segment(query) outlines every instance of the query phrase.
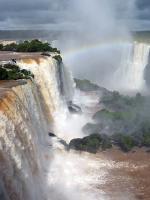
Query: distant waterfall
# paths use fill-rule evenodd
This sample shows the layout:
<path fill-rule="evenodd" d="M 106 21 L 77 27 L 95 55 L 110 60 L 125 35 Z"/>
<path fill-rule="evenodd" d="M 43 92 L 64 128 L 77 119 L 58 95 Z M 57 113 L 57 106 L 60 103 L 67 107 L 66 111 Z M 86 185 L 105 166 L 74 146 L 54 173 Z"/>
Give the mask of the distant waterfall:
<path fill-rule="evenodd" d="M 115 72 L 113 78 L 114 83 L 115 81 L 116 87 L 117 89 L 127 91 L 136 91 L 138 92 L 146 90 L 146 86 L 144 78 L 144 70 L 146 66 L 148 63 L 150 47 L 150 45 L 143 43 L 139 43 L 135 42 L 134 44 L 124 44 L 122 47 L 122 51 L 121 55 L 122 55 L 120 64 L 118 68 Z"/>

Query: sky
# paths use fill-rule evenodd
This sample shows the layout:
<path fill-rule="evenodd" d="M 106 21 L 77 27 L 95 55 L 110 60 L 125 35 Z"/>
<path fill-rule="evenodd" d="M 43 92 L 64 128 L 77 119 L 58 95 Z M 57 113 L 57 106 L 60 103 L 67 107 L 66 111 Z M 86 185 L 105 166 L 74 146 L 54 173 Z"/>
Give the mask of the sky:
<path fill-rule="evenodd" d="M 74 0 L 18 0 L 0 0 L 0 29 L 52 29 L 56 30 L 59 29 L 72 29 L 73 23 L 72 24 L 73 18 L 70 11 L 68 13 L 69 8 L 74 9 L 70 6 Z M 131 16 L 127 15 L 122 16 L 122 14 L 118 8 L 118 13 L 120 13 L 119 19 L 126 17 L 130 21 L 132 21 L 133 29 L 139 29 L 150 30 L 150 0 L 136 0 L 134 11 L 134 15 Z M 114 0 L 114 2 L 118 1 L 123 2 L 122 0 Z"/>

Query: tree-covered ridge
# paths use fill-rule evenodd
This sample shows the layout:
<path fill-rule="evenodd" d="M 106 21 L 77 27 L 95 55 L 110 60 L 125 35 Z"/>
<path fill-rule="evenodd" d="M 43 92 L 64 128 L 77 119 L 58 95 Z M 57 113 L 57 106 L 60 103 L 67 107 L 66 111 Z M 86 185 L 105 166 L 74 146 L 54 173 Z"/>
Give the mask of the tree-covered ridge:
<path fill-rule="evenodd" d="M 25 79 L 29 79 L 34 78 L 34 75 L 29 71 L 25 69 L 20 69 L 19 66 L 12 64 L 6 64 L 4 65 L 0 65 L 0 80 L 12 80 Z"/>
<path fill-rule="evenodd" d="M 88 123 L 83 127 L 83 131 L 87 134 L 93 134 L 93 133 L 109 135 L 109 138 L 112 143 L 118 146 L 125 151 L 130 151 L 134 147 L 142 147 L 140 146 L 150 147 L 150 96 L 142 96 L 139 92 L 134 96 L 130 97 L 128 96 L 122 95 L 118 92 L 110 92 L 104 95 L 103 96 L 100 101 L 104 108 L 95 113 L 93 116 L 94 123 Z"/>
<path fill-rule="evenodd" d="M 84 91 L 91 91 L 100 89 L 100 87 L 98 85 L 94 84 L 88 80 L 87 79 L 81 80 L 82 79 L 77 79 L 75 78 L 74 80 L 76 84 L 76 87 L 81 90 Z"/>
<path fill-rule="evenodd" d="M 133 96 L 123 95 L 116 91 L 108 91 L 107 89 L 97 86 L 89 81 L 76 79 L 77 88 L 84 91 L 96 91 L 100 98 L 99 103 L 101 109 L 94 114 L 92 118 L 92 122 L 86 124 L 83 128 L 83 132 L 88 135 L 88 139 L 94 141 L 91 146 L 92 141 L 88 142 L 86 137 L 82 138 L 74 139 L 71 143 L 71 148 L 78 150 L 85 151 L 92 151 L 96 152 L 103 148 L 101 143 L 94 145 L 95 139 L 95 133 L 99 137 L 103 138 L 107 138 L 107 142 L 113 146 L 117 146 L 126 152 L 131 150 L 135 147 L 146 147 L 150 148 L 150 96 L 144 96 L 139 93 Z"/>
<path fill-rule="evenodd" d="M 47 42 L 43 42 L 37 39 L 33 39 L 35 40 L 28 41 L 26 40 L 17 44 L 18 43 L 13 43 L 5 45 L 1 44 L 0 45 L 0 49 L 1 51 L 5 51 L 22 52 L 50 52 L 59 53 L 60 55 L 60 51 L 56 48 L 54 48 Z"/>

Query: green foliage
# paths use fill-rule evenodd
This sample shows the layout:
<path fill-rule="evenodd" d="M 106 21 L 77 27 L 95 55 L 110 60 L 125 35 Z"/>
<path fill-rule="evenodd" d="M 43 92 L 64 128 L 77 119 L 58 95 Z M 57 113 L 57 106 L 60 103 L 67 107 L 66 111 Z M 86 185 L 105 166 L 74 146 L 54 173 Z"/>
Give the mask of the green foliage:
<path fill-rule="evenodd" d="M 91 135 L 83 138 L 79 138 L 71 140 L 69 146 L 70 149 L 74 149 L 80 151 L 86 151 L 92 153 L 96 153 L 100 147 L 102 140 L 101 136 L 98 134 L 93 134 Z"/>
<path fill-rule="evenodd" d="M 62 62 L 62 57 L 60 55 L 57 55 L 53 56 L 54 60 L 55 58 L 60 65 Z"/>
<path fill-rule="evenodd" d="M 143 136 L 143 146 L 150 147 L 150 132 L 146 133 L 144 133 Z"/>
<path fill-rule="evenodd" d="M 110 140 L 106 135 L 102 135 L 98 134 L 94 133 L 96 134 L 92 134 L 83 138 L 79 138 L 71 140 L 69 146 L 70 149 L 74 149 L 78 151 L 84 151 L 92 153 L 95 153 L 99 151 L 100 150 L 105 150 L 112 147 L 111 141 Z"/>
<path fill-rule="evenodd" d="M 131 117 L 130 113 L 126 112 L 111 112 L 106 109 L 103 109 L 94 114 L 93 119 L 97 121 L 98 122 L 102 120 L 109 120 L 113 121 L 120 120 L 126 120 L 130 118 L 131 118 Z"/>
<path fill-rule="evenodd" d="M 137 93 L 135 97 L 131 97 L 122 95 L 115 91 L 111 93 L 107 93 L 107 95 L 104 95 L 101 100 L 101 104 L 102 102 L 105 106 L 106 107 L 113 110 L 117 111 L 124 110 L 122 111 L 133 109 L 131 110 L 136 109 L 136 110 L 140 108 L 140 107 L 144 102 L 144 97 L 139 93 Z"/>
<path fill-rule="evenodd" d="M 127 152 L 131 150 L 135 145 L 135 143 L 134 139 L 131 135 L 119 134 L 115 134 L 113 137 L 113 138 L 115 142 L 123 151 Z"/>
<path fill-rule="evenodd" d="M 102 135 L 102 142 L 101 146 L 102 150 L 104 150 L 112 148 L 112 146 L 111 137 L 110 137 L 106 135 Z"/>
<path fill-rule="evenodd" d="M 4 46 L 2 46 L 0 47 L 2 51 L 7 51 L 24 52 L 54 52 L 60 54 L 60 51 L 56 48 L 50 47 L 52 46 L 48 43 L 47 42 L 43 43 L 43 42 L 36 39 L 29 41 L 24 41 L 18 44 L 14 43 L 8 44 Z"/>
<path fill-rule="evenodd" d="M 2 50 L 5 51 L 16 51 L 17 47 L 17 44 L 15 43 L 10 43 L 12 44 L 8 44 L 4 46 L 3 46 Z"/>
<path fill-rule="evenodd" d="M 84 79 L 85 80 L 75 79 L 74 80 L 76 84 L 76 87 L 81 90 L 84 91 L 92 91 L 100 89 L 99 88 L 99 86 L 90 82 L 91 81 Z"/>
<path fill-rule="evenodd" d="M 4 50 L 3 49 L 3 44 L 0 43 L 0 51 Z"/>
<path fill-rule="evenodd" d="M 10 64 L 6 64 L 4 65 L 0 65 L 0 80 L 10 80 L 25 79 L 29 79 L 34 78 L 34 75 L 29 71 L 24 69 L 22 70 L 16 65 Z"/>

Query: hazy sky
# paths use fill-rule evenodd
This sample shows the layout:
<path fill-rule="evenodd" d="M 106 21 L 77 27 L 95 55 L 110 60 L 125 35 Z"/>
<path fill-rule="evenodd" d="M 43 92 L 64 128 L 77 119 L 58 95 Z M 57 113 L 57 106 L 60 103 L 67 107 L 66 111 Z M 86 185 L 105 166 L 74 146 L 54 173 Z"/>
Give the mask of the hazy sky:
<path fill-rule="evenodd" d="M 65 28 L 67 27 L 71 29 L 72 24 L 69 22 L 73 19 L 69 20 L 72 16 L 68 16 L 68 8 L 73 0 L 18 0 L 0 0 L 0 29 L 25 29 L 29 28 L 34 29 L 44 28 L 53 29 L 60 29 Z M 135 0 L 136 2 L 136 6 L 134 16 L 137 19 L 134 19 L 134 27 L 140 29 L 150 29 L 150 0 Z M 131 16 L 130 15 L 129 20 L 131 20 Z M 113 1 L 116 2 L 116 0 Z M 121 3 L 122 0 L 120 0 Z M 122 17 L 121 15 L 120 18 Z M 125 17 L 124 15 L 123 18 Z"/>

